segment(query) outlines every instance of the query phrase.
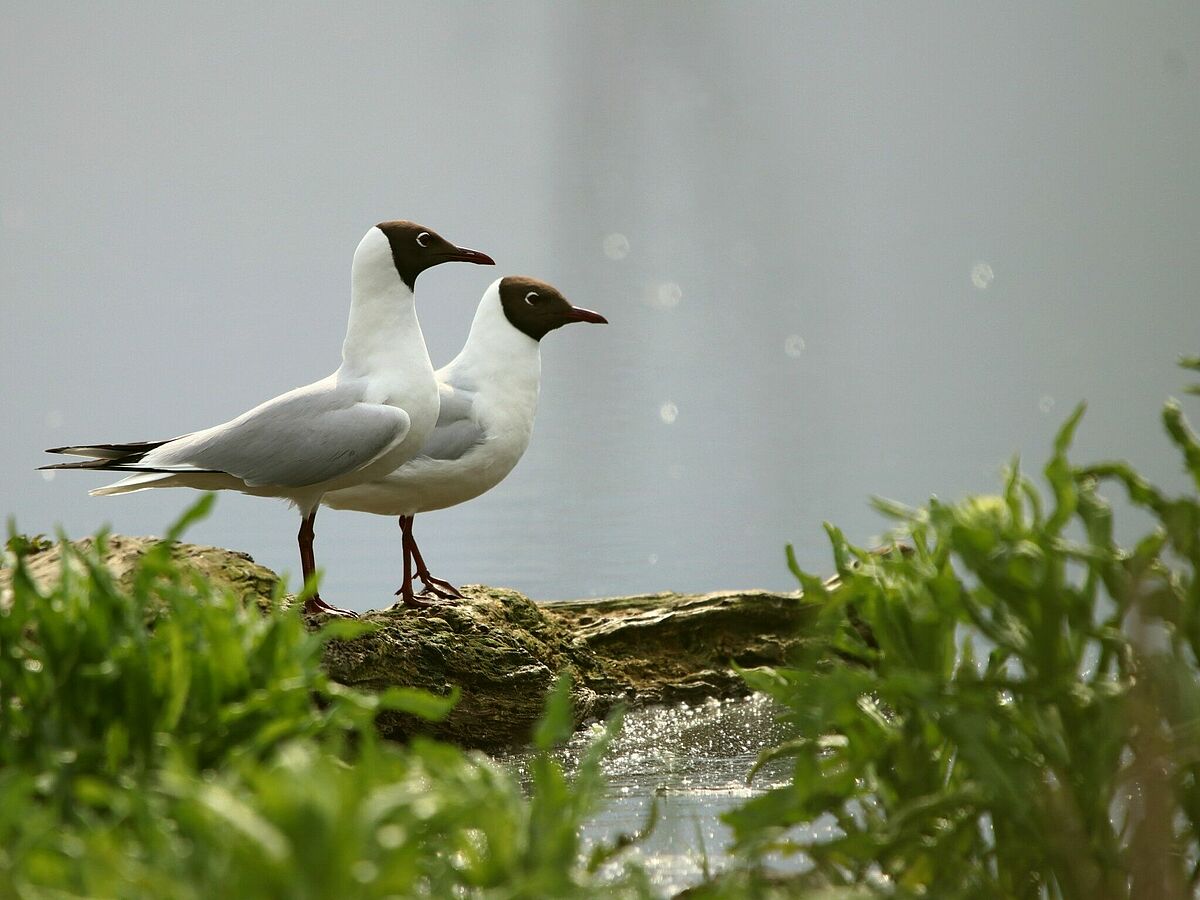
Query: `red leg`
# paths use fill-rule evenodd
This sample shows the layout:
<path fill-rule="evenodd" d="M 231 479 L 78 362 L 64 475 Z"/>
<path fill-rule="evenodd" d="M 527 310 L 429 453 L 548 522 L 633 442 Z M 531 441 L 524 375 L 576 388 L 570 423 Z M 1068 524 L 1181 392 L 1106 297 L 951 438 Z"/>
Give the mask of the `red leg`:
<path fill-rule="evenodd" d="M 314 528 L 316 511 L 315 509 L 303 519 L 298 535 L 298 539 L 302 569 L 302 575 L 306 584 L 315 574 L 316 570 L 313 546 L 315 533 Z M 304 612 L 309 615 L 322 614 L 352 617 L 358 617 L 354 612 L 329 605 L 319 597 L 319 593 L 315 592 L 305 601 Z"/>
<path fill-rule="evenodd" d="M 463 594 L 451 583 L 433 577 L 424 562 L 414 538 L 411 535 L 413 518 L 409 517 L 409 524 L 410 544 L 416 568 L 416 573 L 423 583 L 425 588 L 424 593 L 428 593 L 443 599 L 465 599 Z"/>
<path fill-rule="evenodd" d="M 419 598 L 414 594 L 412 584 L 412 557 L 415 546 L 411 536 L 412 518 L 407 516 L 400 516 L 399 523 L 402 534 L 403 572 L 403 581 L 400 589 L 396 591 L 396 595 L 400 597 L 402 605 L 412 608 L 427 608 L 434 605 L 427 600 Z"/>

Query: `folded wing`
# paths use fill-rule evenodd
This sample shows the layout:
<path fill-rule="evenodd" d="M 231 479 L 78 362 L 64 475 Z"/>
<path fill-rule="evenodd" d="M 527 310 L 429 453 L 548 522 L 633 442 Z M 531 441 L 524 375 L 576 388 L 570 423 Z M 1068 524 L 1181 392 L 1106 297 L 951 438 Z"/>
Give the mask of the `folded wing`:
<path fill-rule="evenodd" d="M 95 445 L 58 448 L 58 452 L 95 456 L 86 462 L 67 464 L 58 468 L 93 468 L 125 472 L 191 474 L 229 474 L 252 486 L 301 487 L 335 479 L 366 466 L 402 441 L 411 424 L 407 413 L 393 406 L 361 402 L 361 391 L 354 385 L 341 385 L 330 378 L 274 398 L 231 421 L 160 444 Z"/>
<path fill-rule="evenodd" d="M 474 417 L 474 392 L 455 388 L 444 383 L 439 385 L 441 406 L 436 426 L 419 451 L 418 456 L 439 460 L 457 460 L 473 448 L 483 443 L 487 433 Z"/>

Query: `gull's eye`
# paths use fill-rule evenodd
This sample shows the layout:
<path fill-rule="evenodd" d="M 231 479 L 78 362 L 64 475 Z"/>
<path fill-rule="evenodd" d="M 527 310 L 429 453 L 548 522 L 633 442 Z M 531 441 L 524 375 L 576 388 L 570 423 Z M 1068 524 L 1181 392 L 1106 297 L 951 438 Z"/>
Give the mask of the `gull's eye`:
<path fill-rule="evenodd" d="M 422 232 L 417 235 L 416 241 L 420 247 L 428 247 L 431 235 L 427 232 Z"/>
<path fill-rule="evenodd" d="M 525 301 L 528 305 L 532 306 L 539 302 L 541 298 L 537 292 L 530 291 L 525 297 Z"/>

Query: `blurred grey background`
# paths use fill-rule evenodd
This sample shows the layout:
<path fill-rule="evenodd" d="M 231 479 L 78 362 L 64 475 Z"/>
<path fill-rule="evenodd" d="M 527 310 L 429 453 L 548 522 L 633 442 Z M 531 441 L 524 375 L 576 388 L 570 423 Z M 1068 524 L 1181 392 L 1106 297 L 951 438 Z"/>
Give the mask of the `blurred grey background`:
<path fill-rule="evenodd" d="M 498 273 L 535 274 L 611 318 L 611 326 L 566 328 L 543 341 L 543 399 L 531 450 L 506 483 L 473 504 L 417 518 L 417 535 L 435 572 L 453 580 L 511 585 L 540 598 L 747 586 L 792 587 L 781 548 L 791 540 L 809 568 L 829 569 L 822 519 L 866 542 L 884 526 L 866 503 L 872 493 L 912 502 L 995 488 L 1000 465 L 1015 452 L 1040 467 L 1056 426 L 1082 398 L 1091 404 L 1079 438 L 1080 456 L 1125 457 L 1173 488 L 1185 483 L 1157 422 L 1160 403 L 1186 380 L 1173 361 L 1200 348 L 1200 3 L 1143 4 L 439 3 L 197 5 L 4 3 L 0 43 L 0 272 L 5 439 L 0 444 L 0 509 L 26 531 L 157 533 L 193 498 L 181 490 L 89 499 L 104 475 L 35 472 L 45 447 L 69 442 L 164 438 L 214 423 L 336 368 L 346 315 L 350 255 L 365 229 L 383 218 L 413 218 L 498 259 L 498 270 L 446 265 L 421 277 L 418 307 L 435 365 L 457 353 L 480 293 Z M 316 522 L 327 599 L 360 608 L 387 605 L 399 580 L 399 535 L 394 521 L 325 509 Z M 282 503 L 226 494 L 192 539 L 247 550 L 266 565 L 295 574 L 297 516 Z"/>

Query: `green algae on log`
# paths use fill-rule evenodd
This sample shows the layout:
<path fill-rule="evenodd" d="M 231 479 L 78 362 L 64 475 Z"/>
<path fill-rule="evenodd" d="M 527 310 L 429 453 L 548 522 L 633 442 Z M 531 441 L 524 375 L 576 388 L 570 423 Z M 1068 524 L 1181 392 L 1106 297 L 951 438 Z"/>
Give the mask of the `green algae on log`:
<path fill-rule="evenodd" d="M 744 695 L 745 685 L 728 664 L 749 666 L 782 663 L 800 640 L 811 608 L 794 595 L 752 591 L 693 595 L 661 594 L 638 597 L 536 604 L 516 591 L 473 585 L 463 588 L 467 598 L 419 611 L 400 608 L 364 614 L 364 619 L 379 626 L 374 632 L 351 641 L 331 642 L 325 660 L 331 676 L 343 683 L 376 690 L 398 684 L 444 693 L 457 684 L 463 692 L 458 706 L 446 721 L 433 726 L 385 713 L 379 724 L 384 733 L 398 738 L 418 729 L 461 744 L 488 748 L 522 743 L 540 714 L 545 696 L 560 671 L 570 671 L 575 688 L 575 712 L 579 721 L 603 715 L 616 701 L 635 705 Z"/>
<path fill-rule="evenodd" d="M 192 569 L 205 578 L 218 589 L 227 589 L 244 598 L 253 599 L 266 609 L 280 578 L 273 571 L 254 562 L 249 554 L 215 547 L 179 542 L 172 547 L 172 559 L 183 566 Z M 159 538 L 112 534 L 105 537 L 105 564 L 118 586 L 128 590 L 132 585 L 137 562 L 148 549 L 161 542 Z M 26 557 L 27 568 L 34 581 L 44 588 L 57 583 L 62 561 L 62 546 L 56 543 L 47 543 L 44 549 Z M 9 602 L 8 569 L 0 569 L 0 605 Z M 91 554 L 96 539 L 89 537 L 71 542 L 84 555 Z"/>
<path fill-rule="evenodd" d="M 379 718 L 380 731 L 389 737 L 403 738 L 420 731 L 467 746 L 493 749 L 523 743 L 540 714 L 548 690 L 562 670 L 572 674 L 577 721 L 603 716 L 616 702 L 638 705 L 742 696 L 748 691 L 729 663 L 745 666 L 783 664 L 802 640 L 813 609 L 796 594 L 752 590 L 693 595 L 666 593 L 632 597 L 536 603 L 514 590 L 474 585 L 463 588 L 467 598 L 420 610 L 395 608 L 365 613 L 361 618 L 377 627 L 354 640 L 332 640 L 325 650 L 325 665 L 332 679 L 367 690 L 380 690 L 393 685 L 420 687 L 442 695 L 458 685 L 462 698 L 449 718 L 439 724 L 417 721 L 389 711 Z M 279 578 L 243 553 L 183 543 L 173 547 L 173 557 L 218 585 L 265 606 Z M 106 559 L 119 583 L 131 576 L 136 560 L 156 539 L 109 536 Z M 61 547 L 51 547 L 27 560 L 32 577 L 44 583 L 55 580 L 61 563 Z M 77 544 L 90 548 L 91 538 Z"/>

